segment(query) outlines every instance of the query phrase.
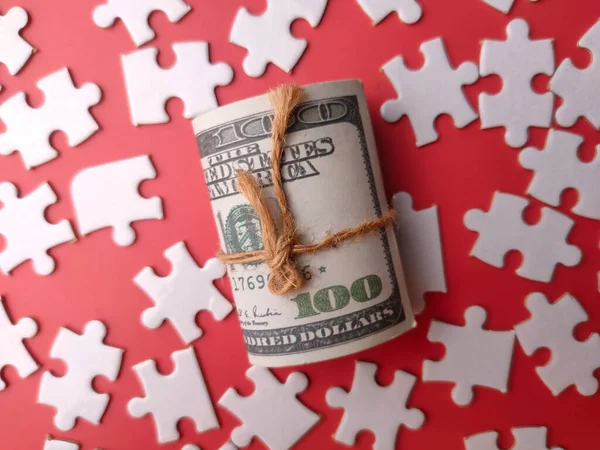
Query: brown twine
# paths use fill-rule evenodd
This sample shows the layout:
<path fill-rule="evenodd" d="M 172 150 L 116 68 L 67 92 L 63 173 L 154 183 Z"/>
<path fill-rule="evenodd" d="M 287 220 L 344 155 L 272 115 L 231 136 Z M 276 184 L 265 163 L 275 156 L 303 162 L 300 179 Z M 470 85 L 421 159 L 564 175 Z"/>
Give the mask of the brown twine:
<path fill-rule="evenodd" d="M 283 295 L 302 286 L 304 279 L 292 256 L 296 255 L 317 252 L 377 231 L 391 224 L 395 219 L 395 211 L 391 210 L 383 216 L 363 223 L 355 227 L 343 229 L 326 237 L 320 242 L 312 244 L 303 244 L 298 242 L 295 221 L 287 200 L 280 171 L 285 142 L 285 135 L 290 115 L 303 96 L 302 88 L 294 84 L 285 84 L 269 92 L 269 99 L 274 111 L 272 130 L 272 151 L 270 155 L 273 177 L 273 188 L 282 220 L 281 232 L 278 234 L 272 215 L 262 194 L 262 188 L 257 180 L 250 172 L 243 170 L 237 171 L 237 189 L 255 209 L 260 219 L 264 250 L 225 254 L 220 250 L 217 256 L 225 264 L 240 264 L 264 261 L 271 270 L 268 286 L 271 293 L 275 295 Z"/>

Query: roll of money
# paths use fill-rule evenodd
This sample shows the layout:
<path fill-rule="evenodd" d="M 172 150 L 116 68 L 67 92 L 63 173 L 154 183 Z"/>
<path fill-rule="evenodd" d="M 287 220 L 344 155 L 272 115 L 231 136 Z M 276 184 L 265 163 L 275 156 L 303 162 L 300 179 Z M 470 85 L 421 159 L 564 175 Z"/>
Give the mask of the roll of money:
<path fill-rule="evenodd" d="M 268 288 L 269 269 L 264 262 L 228 265 L 228 273 L 244 338 L 251 363 L 268 367 L 292 366 L 330 359 L 360 351 L 392 339 L 414 326 L 414 322 L 393 227 L 389 227 L 314 253 L 294 256 L 305 280 L 301 287 L 283 296 L 271 294 Z M 383 216 L 388 210 L 375 143 L 362 83 L 352 80 L 305 85 L 303 98 L 288 121 L 281 170 L 285 193 L 297 225 L 298 240 L 303 243 L 319 242 L 329 234 Z M 263 192 L 277 226 L 280 215 L 273 193 L 270 157 L 273 113 L 267 94 L 211 110 L 194 119 L 193 126 L 223 253 L 239 253 L 262 249 L 261 220 L 255 209 L 236 189 L 236 175 L 239 170 L 250 171 L 263 187 Z"/>

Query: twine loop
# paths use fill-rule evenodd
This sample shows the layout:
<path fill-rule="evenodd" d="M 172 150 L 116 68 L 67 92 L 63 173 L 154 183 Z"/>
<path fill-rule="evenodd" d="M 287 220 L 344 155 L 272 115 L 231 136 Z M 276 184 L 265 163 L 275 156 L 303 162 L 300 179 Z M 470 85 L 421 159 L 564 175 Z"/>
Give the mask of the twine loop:
<path fill-rule="evenodd" d="M 339 244 L 382 229 L 395 221 L 395 213 L 393 209 L 381 217 L 362 223 L 356 227 L 343 229 L 314 244 L 302 244 L 298 242 L 297 227 L 283 188 L 283 180 L 281 174 L 282 157 L 285 146 L 285 134 L 290 116 L 303 96 L 302 88 L 294 84 L 285 84 L 269 92 L 269 99 L 274 111 L 272 127 L 272 148 L 270 159 L 273 176 L 273 189 L 282 220 L 281 231 L 277 230 L 271 213 L 262 194 L 262 187 L 256 179 L 249 171 L 241 170 L 237 171 L 237 189 L 255 209 L 260 219 L 264 249 L 246 252 L 230 253 L 218 252 L 217 256 L 224 264 L 240 264 L 264 261 L 270 269 L 268 285 L 269 291 L 275 295 L 283 295 L 302 286 L 304 278 L 294 259 L 295 255 L 317 252 L 322 249 L 335 247 Z"/>

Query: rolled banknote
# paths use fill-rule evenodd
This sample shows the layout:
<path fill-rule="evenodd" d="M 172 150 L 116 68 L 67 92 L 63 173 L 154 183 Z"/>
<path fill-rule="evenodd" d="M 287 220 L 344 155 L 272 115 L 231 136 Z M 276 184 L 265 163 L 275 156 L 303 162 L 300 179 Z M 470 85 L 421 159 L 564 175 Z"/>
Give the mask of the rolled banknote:
<path fill-rule="evenodd" d="M 272 367 L 297 365 L 329 359 L 357 352 L 389 340 L 415 326 L 393 227 L 389 227 L 314 253 L 294 256 L 305 280 L 301 287 L 283 296 L 271 294 L 268 288 L 269 268 L 262 261 L 228 266 L 228 273 L 251 364 Z M 298 240 L 303 243 L 319 242 L 329 234 L 383 216 L 388 210 L 373 134 L 362 84 L 358 81 L 337 81 L 305 86 L 303 98 L 288 122 L 281 168 L 284 189 L 297 226 Z M 276 224 L 280 216 L 273 193 L 270 158 L 273 111 L 266 94 L 212 110 L 194 119 L 193 125 L 223 253 L 239 253 L 262 249 L 261 220 L 255 209 L 236 189 L 236 175 L 239 170 L 250 171 L 264 188 L 263 192 Z"/>

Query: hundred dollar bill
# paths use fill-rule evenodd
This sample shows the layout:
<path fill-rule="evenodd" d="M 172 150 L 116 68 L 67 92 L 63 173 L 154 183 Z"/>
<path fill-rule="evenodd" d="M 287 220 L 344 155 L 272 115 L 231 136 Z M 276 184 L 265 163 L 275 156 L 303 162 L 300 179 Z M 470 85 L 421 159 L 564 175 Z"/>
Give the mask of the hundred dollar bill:
<path fill-rule="evenodd" d="M 394 337 L 415 326 L 405 285 L 401 261 L 394 231 L 391 227 L 316 253 L 294 257 L 306 280 L 302 287 L 284 296 L 271 295 L 267 286 L 269 270 L 264 262 L 230 265 L 228 272 L 251 364 L 270 367 L 298 365 L 337 357 L 367 349 Z M 306 86 L 304 96 L 289 122 L 281 172 L 287 197 L 297 225 L 300 243 L 311 243 L 321 241 L 328 233 L 355 226 L 384 214 L 388 211 L 373 134 L 362 84 L 358 81 L 340 81 Z M 272 173 L 270 164 L 272 111 L 266 94 L 212 110 L 194 119 L 193 124 L 216 224 L 224 253 L 234 253 L 263 249 L 260 218 L 246 199 L 236 191 L 236 172 L 240 169 L 249 170 L 262 184 L 276 222 L 280 217 L 272 189 Z"/>

